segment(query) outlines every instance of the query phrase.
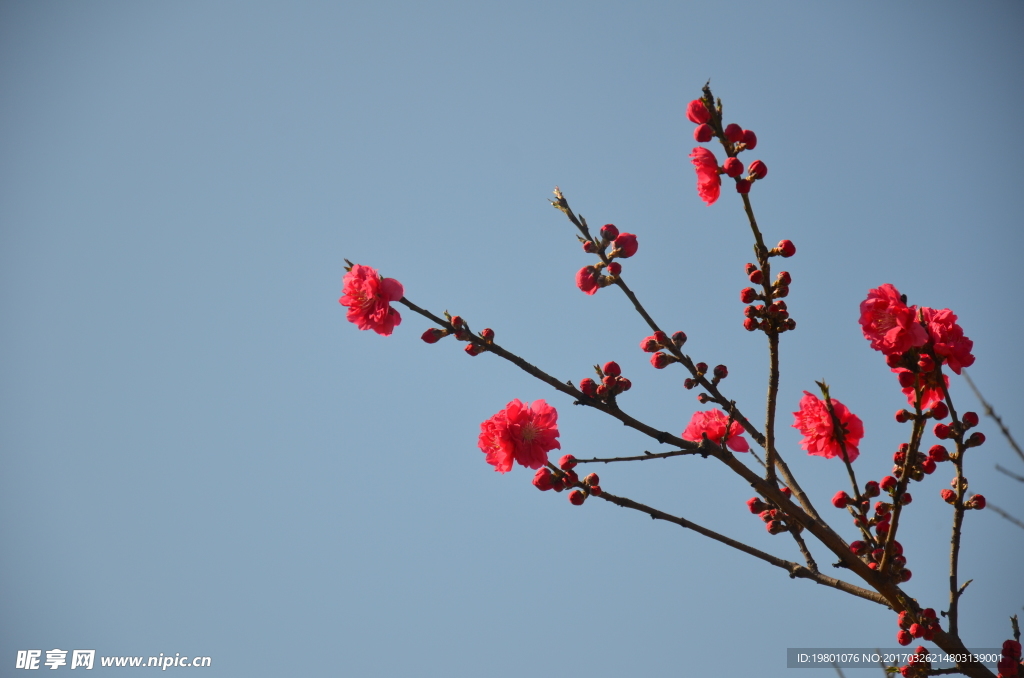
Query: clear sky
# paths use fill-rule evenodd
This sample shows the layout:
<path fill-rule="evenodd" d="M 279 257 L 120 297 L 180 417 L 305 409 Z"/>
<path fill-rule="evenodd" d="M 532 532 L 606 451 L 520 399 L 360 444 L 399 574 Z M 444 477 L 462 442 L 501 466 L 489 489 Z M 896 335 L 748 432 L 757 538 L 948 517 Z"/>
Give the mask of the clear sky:
<path fill-rule="evenodd" d="M 634 385 L 621 406 L 656 427 L 679 433 L 699 405 L 681 386 L 682 370 L 654 371 L 637 345 L 649 331 L 615 289 L 587 298 L 574 285 L 575 271 L 589 262 L 566 219 L 546 203 L 555 184 L 592 224 L 614 223 L 640 240 L 623 274 L 661 324 L 688 332 L 691 357 L 731 368 L 723 389 L 750 413 L 764 401 L 767 357 L 763 337 L 744 332 L 739 294 L 752 244 L 738 197 L 729 190 L 710 208 L 697 198 L 685 106 L 709 78 L 729 121 L 755 131 L 769 174 L 751 193 L 767 241 L 794 240 L 790 307 L 799 329 L 783 337 L 780 446 L 817 505 L 848 540 L 856 537 L 848 519 L 826 502 L 848 483 L 841 464 L 802 453 L 789 413 L 819 378 L 866 423 L 858 475 L 879 479 L 910 430 L 892 419 L 904 401 L 892 374 L 860 334 L 856 309 L 868 290 L 888 281 L 917 304 L 952 309 L 975 344 L 973 378 L 1019 438 L 1024 437 L 1019 258 L 1023 243 L 1018 137 L 1024 101 L 1024 7 L 1018 2 L 740 2 L 293 3 L 227 2 L 1 2 L 0 26 L 0 674 L 10 675 L 19 649 L 95 649 L 98 655 L 206 655 L 209 676 L 586 676 L 796 675 L 785 667 L 786 647 L 894 647 L 897 624 L 891 611 L 802 580 L 668 524 L 596 500 L 574 508 L 563 495 L 536 492 L 527 469 L 495 474 L 475 446 L 479 424 L 513 399 L 545 399 L 559 410 L 563 450 L 581 456 L 639 453 L 657 444 L 572 401 L 493 356 L 466 357 L 453 339 L 429 347 L 418 339 L 429 323 L 409 313 L 391 338 L 356 330 L 338 304 L 345 257 L 401 280 L 411 301 L 494 328 L 499 342 L 564 380 L 586 377 L 592 364 L 616 359 Z M 788 559 L 800 559 L 790 539 L 770 536 L 743 504 L 752 492 L 712 460 L 681 458 L 600 468 L 603 488 L 681 515 Z M 961 629 L 970 647 L 997 647 L 1024 604 L 1019 575 L 1024 532 L 989 510 L 968 514 L 961 575 L 974 581 L 963 600 Z M 915 578 L 905 588 L 925 605 L 944 609 L 950 511 L 937 496 L 952 474 L 948 465 L 918 485 L 901 534 Z M 987 421 L 988 442 L 967 460 L 971 490 L 1024 519 L 1023 485 L 994 470 L 995 463 L 1024 475 L 1024 465 Z M 953 378 L 957 409 L 979 409 L 965 383 Z M 141 670 L 96 668 L 96 675 L 129 675 Z"/>

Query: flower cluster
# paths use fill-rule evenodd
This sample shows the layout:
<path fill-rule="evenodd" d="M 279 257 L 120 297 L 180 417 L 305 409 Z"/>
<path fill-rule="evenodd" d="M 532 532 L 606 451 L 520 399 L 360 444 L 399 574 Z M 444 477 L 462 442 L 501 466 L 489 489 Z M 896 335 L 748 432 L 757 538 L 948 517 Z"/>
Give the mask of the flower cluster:
<path fill-rule="evenodd" d="M 1021 660 L 1022 654 L 1022 649 L 1020 641 L 1009 639 L 1003 643 L 1002 648 L 1001 659 L 997 664 L 998 678 L 1018 678 L 1024 675 L 1024 664 Z"/>
<path fill-rule="evenodd" d="M 936 631 L 941 629 L 934 609 L 927 608 L 917 613 L 907 610 L 899 613 L 897 621 L 901 630 L 897 634 L 897 640 L 902 647 L 908 645 L 915 639 L 922 638 L 927 641 L 931 641 Z M 922 648 L 918 648 L 918 653 L 922 653 Z"/>
<path fill-rule="evenodd" d="M 933 408 L 944 399 L 944 392 L 948 390 L 949 379 L 940 372 L 944 363 L 957 374 L 974 363 L 973 344 L 957 323 L 957 316 L 948 309 L 938 310 L 926 307 L 907 306 L 905 297 L 892 285 L 887 283 L 869 291 L 867 297 L 860 305 L 860 322 L 864 337 L 870 341 L 872 348 L 883 353 L 889 366 L 897 377 L 910 405 L 925 410 Z"/>
<path fill-rule="evenodd" d="M 573 505 L 582 505 L 588 496 L 600 496 L 602 492 L 599 477 L 596 473 L 588 474 L 581 482 L 574 468 L 578 462 L 574 456 L 567 454 L 560 458 L 558 468 L 549 465 L 539 469 L 535 475 L 533 482 L 534 486 L 543 491 L 553 490 L 559 492 L 571 488 L 576 488 L 571 491 L 568 498 Z"/>
<path fill-rule="evenodd" d="M 863 425 L 860 419 L 838 400 L 831 399 L 832 409 L 839 424 L 838 430 L 826 403 L 809 392 L 805 391 L 799 405 L 800 409 L 794 413 L 794 426 L 805 436 L 799 445 L 810 454 L 830 458 L 837 457 L 842 459 L 845 450 L 846 460 L 852 462 L 859 456 L 858 444 L 864 435 Z"/>
<path fill-rule="evenodd" d="M 629 233 L 620 233 L 615 224 L 606 224 L 600 230 L 601 238 L 596 241 L 580 238 L 584 252 L 600 255 L 602 261 L 583 267 L 577 272 L 576 279 L 577 287 L 588 295 L 594 295 L 598 289 L 614 283 L 622 269 L 621 264 L 616 259 L 633 257 L 639 248 L 636 235 Z M 604 269 L 609 275 L 601 274 Z"/>
<path fill-rule="evenodd" d="M 595 365 L 594 367 L 600 382 L 590 378 L 585 378 L 579 382 L 579 390 L 586 396 L 602 402 L 614 402 L 615 397 L 631 388 L 630 380 L 622 376 L 620 367 L 615 361 L 608 361 L 603 366 Z"/>
<path fill-rule="evenodd" d="M 767 167 L 761 160 L 755 160 L 747 169 L 747 177 L 740 177 L 744 172 L 744 164 L 736 157 L 741 151 L 754 149 L 757 144 L 756 133 L 731 123 L 723 128 L 720 109 L 714 107 L 709 98 L 690 101 L 687 108 L 687 118 L 697 125 L 694 134 L 695 141 L 705 143 L 716 137 L 721 141 L 728 157 L 720 168 L 713 152 L 703 147 L 694 148 L 689 157 L 696 170 L 698 195 L 708 206 L 716 202 L 720 195 L 722 174 L 735 179 L 737 192 L 743 194 L 749 193 L 754 181 L 764 178 L 767 174 Z"/>
<path fill-rule="evenodd" d="M 657 369 L 662 369 L 679 360 L 670 353 L 665 353 L 661 349 L 678 350 L 687 342 L 687 335 L 681 331 L 673 333 L 671 340 L 663 331 L 658 331 L 653 334 L 644 338 L 640 343 L 641 349 L 645 352 L 653 354 L 650 360 L 652 365 Z"/>
<path fill-rule="evenodd" d="M 751 332 L 759 329 L 765 332 L 781 333 L 796 328 L 796 321 L 790 317 L 787 305 L 783 298 L 789 295 L 789 287 L 792 281 L 790 273 L 786 271 L 779 272 L 770 286 L 763 284 L 765 279 L 764 270 L 753 263 L 747 263 L 744 268 L 750 282 L 757 285 L 762 285 L 763 291 L 759 292 L 752 287 L 743 288 L 740 293 L 740 299 L 744 304 L 748 304 L 744 310 L 744 328 Z M 782 240 L 775 249 L 769 251 L 769 256 L 776 255 L 787 257 L 794 255 L 796 248 L 790 240 Z M 764 302 L 755 304 L 756 301 Z"/>
<path fill-rule="evenodd" d="M 759 516 L 765 524 L 767 531 L 771 534 L 775 535 L 789 530 L 791 525 L 800 531 L 804 528 L 798 523 L 794 522 L 791 518 L 783 509 L 772 502 L 766 502 L 758 497 L 753 497 L 746 502 L 749 511 Z M 787 487 L 781 487 L 780 491 L 787 497 L 791 496 L 791 490 Z"/>
<path fill-rule="evenodd" d="M 723 411 L 717 408 L 707 411 L 698 411 L 693 414 L 690 421 L 680 436 L 685 440 L 701 442 L 705 436 L 712 442 L 723 447 L 727 447 L 735 452 L 748 452 L 750 448 L 748 442 L 742 435 L 742 429 L 738 422 L 729 420 Z"/>
<path fill-rule="evenodd" d="M 548 462 L 548 452 L 553 449 L 560 449 L 556 410 L 543 400 L 537 400 L 528 405 L 515 398 L 502 410 L 481 424 L 478 445 L 485 454 L 487 463 L 492 464 L 497 472 L 506 473 L 512 469 L 513 461 L 532 469 L 539 469 Z"/>
<path fill-rule="evenodd" d="M 922 646 L 918 646 L 913 654 L 908 657 L 908 663 L 904 666 L 900 667 L 900 673 L 903 678 L 924 678 L 931 675 L 931 662 L 927 661 L 928 652 L 926 648 Z"/>
<path fill-rule="evenodd" d="M 405 290 L 400 282 L 392 278 L 384 278 L 372 267 L 351 263 L 343 279 L 343 291 L 338 303 L 348 307 L 347 320 L 357 325 L 360 330 L 371 329 L 382 336 L 389 336 L 401 321 L 400 312 L 390 307 L 390 302 L 402 300 Z"/>

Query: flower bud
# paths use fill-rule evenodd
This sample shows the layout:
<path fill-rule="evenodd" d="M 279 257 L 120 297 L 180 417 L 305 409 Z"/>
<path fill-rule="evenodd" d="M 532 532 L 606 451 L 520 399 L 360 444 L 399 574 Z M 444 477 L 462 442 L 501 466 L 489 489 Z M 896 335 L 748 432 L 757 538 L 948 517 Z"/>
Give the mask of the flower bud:
<path fill-rule="evenodd" d="M 685 378 L 683 384 L 685 389 L 689 390 L 693 388 L 696 384 L 695 380 L 689 378 Z"/>
<path fill-rule="evenodd" d="M 591 486 L 599 484 L 599 476 L 595 473 L 591 473 L 586 476 L 583 480 L 584 484 Z"/>
<path fill-rule="evenodd" d="M 766 509 L 766 505 L 761 499 L 757 497 L 753 497 L 746 502 L 748 508 L 752 514 L 758 514 Z"/>
<path fill-rule="evenodd" d="M 963 414 L 962 420 L 963 424 L 968 428 L 973 427 L 978 425 L 979 421 L 979 417 L 977 413 L 968 411 Z"/>
<path fill-rule="evenodd" d="M 607 270 L 610 275 L 617 276 L 621 274 L 622 267 L 620 263 L 616 261 L 612 261 L 607 265 Z"/>
<path fill-rule="evenodd" d="M 726 139 L 731 143 L 737 143 L 743 140 L 743 129 L 737 124 L 734 123 L 727 126 L 724 131 Z"/>
<path fill-rule="evenodd" d="M 570 469 L 565 471 L 565 482 L 567 486 L 572 486 L 579 483 L 579 479 L 578 475 L 575 471 Z"/>
<path fill-rule="evenodd" d="M 589 295 L 594 295 L 600 286 L 597 269 L 593 266 L 585 266 L 578 271 L 576 277 L 576 283 L 579 289 Z"/>
<path fill-rule="evenodd" d="M 543 491 L 547 491 L 552 489 L 554 485 L 553 480 L 553 475 L 550 469 L 546 467 L 538 469 L 533 479 L 532 484 L 540 490 Z"/>
<path fill-rule="evenodd" d="M 920 466 L 922 471 L 926 474 L 932 474 L 936 469 L 936 465 L 935 461 L 929 458 L 923 461 Z"/>
<path fill-rule="evenodd" d="M 766 166 L 761 160 L 755 160 L 749 167 L 749 175 L 755 179 L 759 180 L 764 178 L 767 174 L 768 171 Z M 787 257 L 792 255 L 783 255 Z"/>
<path fill-rule="evenodd" d="M 908 630 L 910 634 L 916 638 L 920 638 L 924 632 L 924 628 L 918 623 L 912 623 Z"/>
<path fill-rule="evenodd" d="M 631 381 L 624 377 L 617 377 L 616 382 L 617 392 L 623 392 L 628 391 L 631 387 Z"/>
<path fill-rule="evenodd" d="M 585 253 L 597 253 L 598 249 L 594 242 L 588 240 L 582 243 L 582 247 Z"/>
<path fill-rule="evenodd" d="M 742 174 L 744 169 L 743 164 L 738 158 L 730 157 L 724 161 L 723 166 L 726 175 L 732 178 L 735 178 Z"/>
<path fill-rule="evenodd" d="M 676 360 L 674 357 L 659 351 L 653 354 L 651 358 L 651 364 L 657 369 L 662 369 Z"/>
<path fill-rule="evenodd" d="M 614 377 L 621 375 L 621 368 L 615 361 L 610 361 L 605 363 L 602 369 L 603 373 L 607 376 Z"/>
<path fill-rule="evenodd" d="M 603 239 L 609 242 L 613 241 L 619 236 L 619 231 L 614 224 L 607 224 L 601 227 L 600 232 Z"/>
<path fill-rule="evenodd" d="M 782 521 L 777 520 L 773 520 L 766 524 L 766 528 L 769 532 L 771 534 L 775 535 L 781 533 L 787 529 L 785 525 Z"/>
<path fill-rule="evenodd" d="M 628 258 L 634 256 L 638 249 L 637 235 L 629 233 L 620 233 L 615 239 L 616 252 L 618 252 L 618 256 L 622 258 Z"/>
<path fill-rule="evenodd" d="M 776 280 L 777 285 L 784 286 L 789 286 L 791 283 L 791 274 L 787 271 L 782 271 L 777 275 Z"/>
<path fill-rule="evenodd" d="M 697 372 L 701 374 L 706 374 L 708 370 L 708 365 L 703 362 L 699 362 L 694 365 Z"/>
<path fill-rule="evenodd" d="M 899 423 L 904 423 L 908 421 L 912 415 L 905 409 L 900 409 L 895 415 L 895 420 Z"/>
<path fill-rule="evenodd" d="M 950 437 L 950 429 L 947 425 L 939 423 L 934 426 L 933 432 L 937 439 L 943 440 Z"/>
<path fill-rule="evenodd" d="M 714 134 L 712 127 L 707 124 L 699 124 L 694 131 L 694 139 L 699 143 L 705 143 L 709 141 L 713 138 Z"/>
<path fill-rule="evenodd" d="M 1006 640 L 1002 646 L 1002 654 L 1005 656 L 1020 661 L 1022 654 L 1022 648 L 1021 643 L 1015 640 Z"/>
<path fill-rule="evenodd" d="M 870 498 L 876 497 L 880 495 L 879 483 L 875 481 L 868 481 L 865 485 L 864 495 Z"/>
<path fill-rule="evenodd" d="M 792 492 L 789 487 L 783 487 L 779 488 L 780 493 L 781 493 L 787 497 L 790 497 Z"/>
<path fill-rule="evenodd" d="M 750 273 L 748 277 L 751 283 L 756 284 L 760 284 L 763 279 L 763 274 L 760 269 L 756 269 Z"/>
<path fill-rule="evenodd" d="M 468 355 L 472 356 L 476 356 L 480 354 L 485 351 L 485 347 L 471 343 L 467 343 L 464 350 Z"/>
<path fill-rule="evenodd" d="M 875 530 L 877 534 L 881 537 L 886 535 L 890 528 L 890 521 L 884 521 L 875 525 Z"/>
<path fill-rule="evenodd" d="M 949 489 L 944 489 L 940 491 L 940 495 L 945 502 L 949 504 L 953 504 L 956 499 L 956 494 L 953 490 Z"/>
<path fill-rule="evenodd" d="M 972 433 L 968 440 L 966 441 L 969 446 L 974 447 L 982 445 L 985 442 L 986 438 L 984 434 L 980 432 Z"/>
<path fill-rule="evenodd" d="M 436 328 L 432 328 L 425 331 L 421 337 L 423 341 L 429 344 L 433 344 L 435 343 L 448 334 L 447 330 Z"/>
<path fill-rule="evenodd" d="M 754 318 L 746 317 L 743 323 L 743 326 L 746 330 L 751 332 L 756 330 L 758 326 L 758 323 Z"/>
<path fill-rule="evenodd" d="M 703 101 L 699 99 L 690 102 L 687 106 L 687 118 L 692 122 L 699 125 L 710 121 L 711 115 Z"/>
<path fill-rule="evenodd" d="M 913 372 L 907 371 L 902 371 L 898 373 L 898 379 L 899 383 L 902 388 L 910 388 L 914 387 L 917 377 Z"/>
<path fill-rule="evenodd" d="M 783 240 L 778 243 L 776 250 L 777 249 L 780 255 L 787 258 L 793 256 L 796 252 L 795 245 L 789 240 Z"/>
<path fill-rule="evenodd" d="M 640 344 L 641 349 L 645 352 L 652 353 L 657 351 L 660 347 L 659 343 L 651 336 L 643 338 Z"/>
<path fill-rule="evenodd" d="M 884 476 L 879 485 L 881 489 L 887 492 L 890 492 L 895 489 L 897 485 L 897 479 L 891 476 Z"/>
<path fill-rule="evenodd" d="M 743 135 L 742 140 L 747 150 L 752 150 L 756 148 L 757 143 L 757 139 L 756 135 L 753 131 L 747 130 L 743 130 Z"/>
<path fill-rule="evenodd" d="M 867 545 L 865 541 L 857 540 L 850 543 L 850 548 L 851 552 L 857 555 L 861 555 L 866 552 Z"/>
<path fill-rule="evenodd" d="M 739 194 L 749 194 L 752 187 L 752 182 L 742 179 L 736 182 L 736 189 Z"/>
<path fill-rule="evenodd" d="M 901 629 L 908 629 L 913 622 L 908 611 L 901 611 L 898 616 L 898 624 Z"/>
<path fill-rule="evenodd" d="M 578 462 L 574 456 L 570 454 L 567 454 L 562 456 L 559 460 L 559 467 L 564 471 L 568 471 L 572 469 L 576 466 Z"/>
<path fill-rule="evenodd" d="M 904 582 L 909 581 L 912 577 L 912 572 L 908 569 L 904 569 L 900 574 L 901 581 Z"/>
<path fill-rule="evenodd" d="M 579 382 L 579 390 L 585 395 L 591 397 L 595 396 L 597 391 L 598 386 L 594 380 L 590 378 L 585 378 Z"/>
<path fill-rule="evenodd" d="M 483 340 L 489 344 L 493 342 L 495 334 L 494 330 L 490 328 L 486 328 L 480 332 L 480 336 Z"/>
<path fill-rule="evenodd" d="M 590 487 L 590 494 L 594 496 L 601 496 L 603 492 L 599 485 L 594 485 Z"/>
<path fill-rule="evenodd" d="M 680 347 L 686 343 L 687 339 L 687 335 L 682 331 L 678 331 L 672 334 L 672 339 L 673 343 L 678 347 Z"/>
<path fill-rule="evenodd" d="M 900 630 L 897 635 L 897 640 L 900 645 L 905 646 L 909 645 L 913 640 L 913 636 L 909 631 L 905 630 Z"/>
<path fill-rule="evenodd" d="M 838 491 L 831 500 L 834 507 L 841 509 L 845 508 L 850 503 L 851 499 L 848 494 L 844 491 Z"/>
<path fill-rule="evenodd" d="M 724 365 L 718 365 L 714 368 L 713 373 L 714 377 L 720 380 L 725 379 L 728 375 L 728 368 Z"/>
<path fill-rule="evenodd" d="M 746 263 L 744 268 L 745 274 L 749 276 L 751 274 L 759 268 L 753 263 L 749 262 Z"/>
<path fill-rule="evenodd" d="M 930 413 L 933 419 L 938 420 L 945 419 L 949 413 L 948 406 L 944 402 L 940 401 L 931 409 Z"/>
<path fill-rule="evenodd" d="M 965 504 L 966 507 L 976 509 L 984 509 L 987 503 L 985 497 L 980 494 L 974 494 Z"/>
<path fill-rule="evenodd" d="M 912 495 L 908 492 L 904 492 L 900 498 L 900 503 L 904 505 L 908 504 L 912 502 Z"/>
<path fill-rule="evenodd" d="M 568 497 L 571 504 L 578 506 L 583 504 L 585 500 L 585 495 L 580 489 L 575 489 L 570 493 Z"/>
<path fill-rule="evenodd" d="M 877 516 L 884 516 L 890 513 L 891 507 L 888 503 L 879 501 L 875 503 L 874 508 L 875 512 Z"/>
<path fill-rule="evenodd" d="M 752 287 L 748 287 L 741 290 L 740 296 L 740 300 L 745 304 L 749 304 L 756 300 L 757 296 L 755 291 Z"/>

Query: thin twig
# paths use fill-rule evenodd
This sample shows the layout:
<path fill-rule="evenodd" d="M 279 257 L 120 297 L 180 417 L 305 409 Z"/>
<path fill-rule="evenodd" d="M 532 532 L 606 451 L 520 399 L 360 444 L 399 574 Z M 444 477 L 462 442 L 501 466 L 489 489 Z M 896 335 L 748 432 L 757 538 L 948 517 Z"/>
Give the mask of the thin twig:
<path fill-rule="evenodd" d="M 702 450 L 696 449 L 691 450 L 676 450 L 660 453 L 652 453 L 647 451 L 642 455 L 627 457 L 605 458 L 576 459 L 577 463 L 603 463 L 633 461 L 641 461 L 653 459 L 663 459 L 671 457 L 686 455 L 705 454 Z"/>
<path fill-rule="evenodd" d="M 962 376 L 964 377 L 976 396 L 983 406 L 985 414 L 995 420 L 1003 434 L 1009 442 L 1011 446 L 1024 461 L 1024 453 L 1014 439 L 1007 428 L 1003 423 L 1001 418 L 995 412 L 991 406 L 983 397 L 969 376 L 966 370 L 962 370 Z"/>
<path fill-rule="evenodd" d="M 986 510 L 992 510 L 1005 519 L 1018 526 L 1024 529 L 1024 522 L 1023 522 L 990 502 L 986 502 Z"/>
<path fill-rule="evenodd" d="M 1024 476 L 1020 476 L 1013 473 L 1004 468 L 997 464 L 995 467 L 997 471 L 999 471 L 1012 478 L 1020 482 L 1024 482 Z"/>

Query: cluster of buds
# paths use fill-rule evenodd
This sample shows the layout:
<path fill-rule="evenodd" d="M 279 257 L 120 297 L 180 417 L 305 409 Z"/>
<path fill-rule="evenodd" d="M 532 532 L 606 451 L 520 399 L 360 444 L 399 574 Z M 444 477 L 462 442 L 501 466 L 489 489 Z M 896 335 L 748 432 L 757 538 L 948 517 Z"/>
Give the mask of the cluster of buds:
<path fill-rule="evenodd" d="M 1002 655 L 1000 660 L 997 665 L 998 674 L 998 678 L 1019 678 L 1024 677 L 1024 665 L 1021 660 L 1022 649 L 1021 644 L 1018 640 L 1009 639 L 1004 642 L 1002 646 Z"/>
<path fill-rule="evenodd" d="M 881 563 L 884 553 L 884 538 L 870 541 L 857 540 L 850 543 L 850 551 L 864 560 L 870 569 L 877 570 L 881 567 Z M 898 582 L 910 581 L 913 572 L 906 568 L 906 560 L 901 543 L 894 540 L 891 545 L 891 552 L 892 556 L 886 572 Z"/>
<path fill-rule="evenodd" d="M 715 106 L 710 97 L 710 92 L 706 90 L 706 94 L 704 98 L 691 101 L 687 107 L 687 118 L 698 126 L 694 129 L 694 138 L 699 143 L 706 143 L 717 137 L 721 142 L 728 156 L 721 167 L 717 167 L 717 161 L 709 151 L 702 149 L 705 155 L 710 154 L 709 161 L 716 166 L 705 169 L 736 179 L 737 193 L 748 194 L 754 181 L 765 178 L 767 174 L 767 167 L 761 160 L 754 160 L 746 170 L 737 155 L 746 150 L 753 150 L 757 145 L 757 137 L 753 131 L 744 129 L 735 123 L 723 127 L 721 105 Z M 744 178 L 744 171 L 748 172 Z"/>
<path fill-rule="evenodd" d="M 602 492 L 597 474 L 591 473 L 580 481 L 578 475 L 574 469 L 578 462 L 574 456 L 568 454 L 561 457 L 557 468 L 550 465 L 538 469 L 533 480 L 533 485 L 542 491 L 553 490 L 557 492 L 572 488 L 568 496 L 570 503 L 581 506 L 589 495 L 600 496 Z"/>
<path fill-rule="evenodd" d="M 579 390 L 586 396 L 602 402 L 613 403 L 615 397 L 631 388 L 630 380 L 622 376 L 620 367 L 615 361 L 610 361 L 601 366 L 595 364 L 594 368 L 600 381 L 589 378 L 582 379 L 579 384 Z"/>
<path fill-rule="evenodd" d="M 445 315 L 451 327 L 447 328 L 430 328 L 421 335 L 421 339 L 428 344 L 433 344 L 452 333 L 458 340 L 467 342 L 464 351 L 471 356 L 475 356 L 487 350 L 487 346 L 493 343 L 495 334 L 492 328 L 486 328 L 477 335 L 473 335 L 467 323 L 459 316 L 452 316 L 446 310 Z"/>
<path fill-rule="evenodd" d="M 795 329 L 797 323 L 790 317 L 784 297 L 788 296 L 791 279 L 789 272 L 783 271 L 778 273 L 767 293 L 760 293 L 750 286 L 741 290 L 740 298 L 743 303 L 748 305 L 744 310 L 744 328 L 751 332 L 759 329 L 766 332 L 782 332 Z M 764 284 L 764 272 L 753 263 L 747 263 L 745 269 L 750 281 L 755 284 Z M 796 250 L 791 241 L 783 240 L 772 252 L 778 251 L 783 256 L 791 256 Z M 764 302 L 755 304 L 756 301 Z"/>
<path fill-rule="evenodd" d="M 941 629 L 934 609 L 927 608 L 916 614 L 908 610 L 899 613 L 898 622 L 900 630 L 897 634 L 897 641 L 902 646 L 907 646 L 915 639 L 922 638 L 927 641 L 931 641 L 937 631 Z M 924 648 L 918 648 L 916 652 L 921 653 Z"/>
<path fill-rule="evenodd" d="M 903 678 L 922 678 L 931 675 L 931 663 L 926 661 L 928 653 L 927 649 L 923 646 L 919 646 L 915 649 L 915 653 L 908 658 L 908 663 L 904 666 L 900 667 L 899 671 Z"/>
<path fill-rule="evenodd" d="M 945 447 L 937 444 L 932 446 L 927 453 L 917 452 L 911 454 L 909 444 L 903 443 L 893 457 L 894 465 L 892 473 L 897 479 L 902 477 L 904 472 L 908 473 L 910 479 L 917 482 L 923 480 L 924 476 L 932 474 L 936 469 L 938 464 L 955 458 L 956 454 L 951 455 Z"/>
<path fill-rule="evenodd" d="M 768 532 L 773 535 L 788 531 L 791 525 L 795 526 L 798 530 L 802 530 L 802 526 L 790 518 L 781 508 L 770 502 L 765 501 L 758 497 L 754 497 L 745 502 L 751 513 L 759 516 L 765 524 Z M 783 487 L 779 490 L 788 497 L 792 494 L 788 487 Z"/>
<path fill-rule="evenodd" d="M 937 423 L 933 429 L 934 435 L 941 440 L 950 439 L 962 443 L 963 447 L 976 447 L 984 444 L 986 438 L 984 434 L 976 431 L 968 437 L 963 438 L 968 430 L 978 425 L 980 416 L 974 412 L 965 412 L 959 423 L 954 421 L 949 424 Z"/>
<path fill-rule="evenodd" d="M 621 264 L 614 260 L 632 257 L 639 249 L 636 235 L 629 233 L 621 233 L 614 224 L 607 224 L 600 228 L 600 240 L 594 241 L 579 237 L 584 251 L 591 254 L 597 254 L 602 258 L 598 263 L 581 268 L 576 275 L 577 286 L 588 295 L 594 295 L 598 289 L 613 284 L 623 270 Z"/>
<path fill-rule="evenodd" d="M 832 499 L 832 505 L 839 509 L 848 508 L 854 516 L 853 523 L 861 529 L 866 539 L 852 542 L 850 546 L 852 552 L 866 562 L 869 568 L 876 570 L 880 568 L 884 553 L 884 545 L 891 529 L 892 513 L 896 501 L 894 496 L 898 483 L 895 477 L 886 476 L 880 482 L 868 480 L 859 499 L 852 498 L 844 491 L 838 492 Z M 894 540 L 891 547 L 891 556 L 885 571 L 898 582 L 908 581 L 913 573 L 906 568 L 906 561 L 901 544 Z M 882 490 L 886 492 L 894 499 L 890 501 L 876 501 L 872 507 L 870 500 L 881 495 Z M 899 502 L 904 505 L 912 502 L 912 496 L 905 491 L 899 498 Z"/>
<path fill-rule="evenodd" d="M 658 331 L 639 342 L 643 352 L 652 353 L 651 364 L 657 369 L 661 369 L 679 360 L 673 354 L 662 352 L 662 349 L 680 349 L 687 340 L 687 335 L 681 331 L 675 332 L 670 339 L 664 332 Z"/>

